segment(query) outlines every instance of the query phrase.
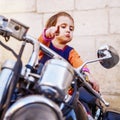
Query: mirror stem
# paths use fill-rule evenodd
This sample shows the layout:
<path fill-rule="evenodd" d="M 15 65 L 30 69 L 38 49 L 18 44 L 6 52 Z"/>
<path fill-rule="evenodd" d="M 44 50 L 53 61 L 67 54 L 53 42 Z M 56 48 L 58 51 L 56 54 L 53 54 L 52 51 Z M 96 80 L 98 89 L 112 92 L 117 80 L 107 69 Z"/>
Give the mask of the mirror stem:
<path fill-rule="evenodd" d="M 99 58 L 92 60 L 87 61 L 82 64 L 79 68 L 75 69 L 76 72 L 79 73 L 77 72 L 82 72 L 82 70 L 86 64 L 87 66 L 88 63 L 92 63 L 95 62 L 100 61 L 111 58 L 113 56 L 109 55 L 111 56 L 107 56 Z"/>

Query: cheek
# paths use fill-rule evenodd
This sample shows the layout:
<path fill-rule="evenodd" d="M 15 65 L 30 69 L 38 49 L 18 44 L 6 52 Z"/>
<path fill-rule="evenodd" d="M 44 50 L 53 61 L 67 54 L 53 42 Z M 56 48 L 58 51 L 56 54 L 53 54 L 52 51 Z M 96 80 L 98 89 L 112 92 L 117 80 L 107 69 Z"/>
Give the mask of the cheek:
<path fill-rule="evenodd" d="M 70 33 L 71 38 L 73 38 L 73 32 Z"/>
<path fill-rule="evenodd" d="M 60 31 L 59 29 L 59 35 L 61 36 L 65 34 L 65 32 L 62 28 Z"/>

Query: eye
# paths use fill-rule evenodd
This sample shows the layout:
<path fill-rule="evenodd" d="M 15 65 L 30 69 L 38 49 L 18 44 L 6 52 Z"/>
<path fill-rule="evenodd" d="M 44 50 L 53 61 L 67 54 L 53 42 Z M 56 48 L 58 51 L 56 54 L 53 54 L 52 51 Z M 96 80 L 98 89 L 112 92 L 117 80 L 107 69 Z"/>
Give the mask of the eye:
<path fill-rule="evenodd" d="M 66 26 L 67 25 L 63 24 L 62 23 L 61 28 L 66 28 Z"/>
<path fill-rule="evenodd" d="M 61 24 L 60 27 L 64 29 L 66 29 L 68 26 L 68 28 L 70 31 L 74 31 L 74 26 L 69 26 L 66 24 Z"/>
<path fill-rule="evenodd" d="M 72 26 L 69 27 L 70 31 L 74 31 L 74 27 Z"/>

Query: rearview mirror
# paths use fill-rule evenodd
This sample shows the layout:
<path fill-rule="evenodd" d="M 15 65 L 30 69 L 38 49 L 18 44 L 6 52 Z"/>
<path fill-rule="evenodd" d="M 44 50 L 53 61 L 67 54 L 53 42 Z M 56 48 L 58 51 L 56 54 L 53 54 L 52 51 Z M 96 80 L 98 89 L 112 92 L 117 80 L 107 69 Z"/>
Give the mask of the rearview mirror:
<path fill-rule="evenodd" d="M 112 46 L 108 45 L 103 45 L 105 46 L 100 47 L 97 52 L 98 59 L 99 58 L 105 58 L 101 60 L 100 59 L 100 64 L 104 67 L 108 69 L 114 67 L 119 61 L 119 56 L 117 52 Z"/>

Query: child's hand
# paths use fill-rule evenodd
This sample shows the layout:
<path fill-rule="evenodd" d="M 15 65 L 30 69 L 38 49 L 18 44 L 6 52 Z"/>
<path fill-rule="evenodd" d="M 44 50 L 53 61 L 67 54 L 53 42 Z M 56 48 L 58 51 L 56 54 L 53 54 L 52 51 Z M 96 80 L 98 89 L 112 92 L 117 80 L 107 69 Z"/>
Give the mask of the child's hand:
<path fill-rule="evenodd" d="M 45 36 L 48 38 L 53 38 L 59 34 L 59 26 L 55 27 L 57 26 L 53 26 L 49 28 L 45 31 Z"/>
<path fill-rule="evenodd" d="M 99 84 L 98 83 L 94 81 L 90 81 L 91 86 L 92 84 L 93 89 L 97 91 L 98 93 L 100 89 L 99 87 Z"/>
<path fill-rule="evenodd" d="M 98 92 L 100 91 L 100 89 L 99 85 L 96 81 L 92 74 L 90 73 L 86 75 L 88 75 L 89 82 L 92 86 L 92 88 Z"/>

